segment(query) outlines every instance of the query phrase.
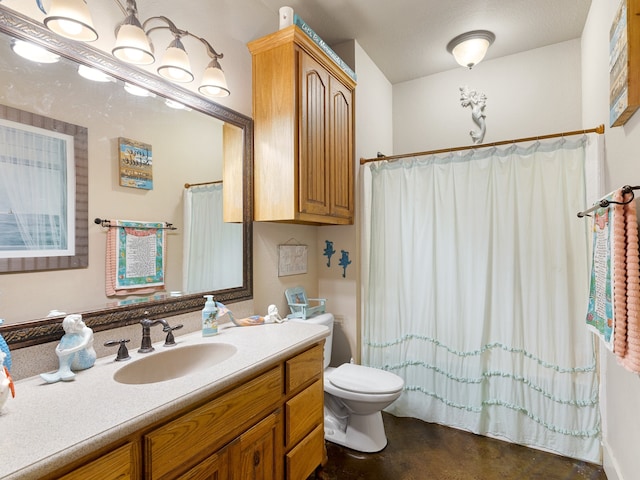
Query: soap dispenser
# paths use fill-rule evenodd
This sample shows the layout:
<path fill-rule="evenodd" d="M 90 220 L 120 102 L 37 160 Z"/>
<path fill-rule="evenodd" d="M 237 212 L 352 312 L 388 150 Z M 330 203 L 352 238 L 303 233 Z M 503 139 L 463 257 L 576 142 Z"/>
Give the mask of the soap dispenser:
<path fill-rule="evenodd" d="M 217 320 L 218 310 L 213 299 L 213 295 L 205 295 L 206 300 L 205 305 L 202 311 L 202 334 L 204 337 L 216 335 L 218 332 L 218 327 Z"/>

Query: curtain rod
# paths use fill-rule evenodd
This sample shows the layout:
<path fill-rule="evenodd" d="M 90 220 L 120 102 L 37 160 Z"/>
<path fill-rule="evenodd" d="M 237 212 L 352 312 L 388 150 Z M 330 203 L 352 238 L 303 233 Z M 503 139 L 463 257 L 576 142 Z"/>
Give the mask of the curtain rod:
<path fill-rule="evenodd" d="M 604 123 L 599 126 L 591 129 L 571 131 L 532 137 L 515 139 L 477 145 L 472 145 L 427 151 L 388 156 L 380 155 L 375 158 L 360 158 L 360 166 L 370 162 L 385 160 L 394 160 L 404 158 L 429 155 L 480 148 L 532 141 L 568 136 L 591 133 L 604 134 Z"/>
<path fill-rule="evenodd" d="M 206 182 L 198 183 L 186 183 L 184 184 L 184 188 L 187 189 L 191 187 L 207 185 L 224 183 L 223 182 L 223 180 L 219 180 L 217 181 Z"/>

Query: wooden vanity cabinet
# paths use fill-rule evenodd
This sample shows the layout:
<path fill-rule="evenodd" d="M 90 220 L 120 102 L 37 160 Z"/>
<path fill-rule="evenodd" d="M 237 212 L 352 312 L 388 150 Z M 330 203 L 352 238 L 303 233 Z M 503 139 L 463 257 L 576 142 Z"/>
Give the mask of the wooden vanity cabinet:
<path fill-rule="evenodd" d="M 258 221 L 276 221 L 315 224 L 352 224 L 354 212 L 354 121 L 355 81 L 346 73 L 312 40 L 299 28 L 294 25 L 249 43 L 252 56 L 253 78 L 254 146 L 254 190 L 255 194 L 254 219 Z"/>
<path fill-rule="evenodd" d="M 281 367 L 277 367 L 205 404 L 144 435 L 143 440 L 145 467 L 145 480 L 162 480 L 174 478 L 190 466 L 204 461 L 227 444 L 235 440 L 240 441 L 242 450 L 247 441 L 243 441 L 244 436 L 255 430 L 253 426 L 280 406 L 282 393 L 282 374 Z M 233 460 L 244 459 L 243 453 L 237 454 L 238 449 L 231 446 L 229 452 L 230 471 L 247 467 Z M 262 458 L 261 465 L 276 462 L 280 451 L 275 442 L 270 451 L 272 459 Z M 263 478 L 280 478 L 277 476 L 269 476 Z"/>
<path fill-rule="evenodd" d="M 286 400 L 284 408 L 285 412 L 285 451 L 286 479 L 291 480 L 304 480 L 321 464 L 326 463 L 326 452 L 324 440 L 323 345 L 320 344 L 285 362 L 285 378 Z"/>
<path fill-rule="evenodd" d="M 47 476 L 67 480 L 143 479 L 148 480 L 242 480 L 251 479 L 274 480 L 306 480 L 313 471 L 326 461 L 323 424 L 323 341 L 291 357 L 278 362 L 259 375 L 232 387 L 204 402 L 177 413 L 121 440 L 115 446 L 93 454 L 74 464 L 79 466 L 65 476 Z"/>

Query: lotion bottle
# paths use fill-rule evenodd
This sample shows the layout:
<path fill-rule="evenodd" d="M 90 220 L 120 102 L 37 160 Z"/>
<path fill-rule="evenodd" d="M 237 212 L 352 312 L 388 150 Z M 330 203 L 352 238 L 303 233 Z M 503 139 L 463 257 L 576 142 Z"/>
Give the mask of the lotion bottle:
<path fill-rule="evenodd" d="M 216 335 L 218 333 L 218 329 L 217 318 L 218 310 L 213 299 L 213 295 L 205 295 L 206 300 L 205 305 L 202 311 L 202 334 L 204 337 Z"/>

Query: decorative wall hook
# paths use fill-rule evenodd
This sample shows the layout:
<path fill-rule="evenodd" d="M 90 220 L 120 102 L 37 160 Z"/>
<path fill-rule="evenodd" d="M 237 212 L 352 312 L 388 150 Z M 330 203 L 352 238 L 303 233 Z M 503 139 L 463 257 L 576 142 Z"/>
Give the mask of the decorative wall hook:
<path fill-rule="evenodd" d="M 459 88 L 461 94 L 460 101 L 463 108 L 471 107 L 472 111 L 472 119 L 478 126 L 480 130 L 471 130 L 470 133 L 474 144 L 481 144 L 484 138 L 486 132 L 485 115 L 484 110 L 487 98 L 484 93 L 480 93 L 475 90 L 471 90 L 466 86 Z"/>
<path fill-rule="evenodd" d="M 339 265 L 343 268 L 343 272 L 342 277 L 346 279 L 346 268 L 352 263 L 349 259 L 349 252 L 344 250 L 341 250 L 341 257 L 339 263 Z"/>
<path fill-rule="evenodd" d="M 330 267 L 330 264 L 331 256 L 336 253 L 336 252 L 333 247 L 333 242 L 328 240 L 325 240 L 325 248 L 323 254 L 325 256 L 328 258 L 327 263 L 327 267 Z"/>

